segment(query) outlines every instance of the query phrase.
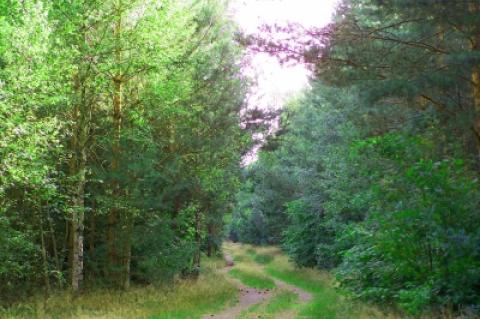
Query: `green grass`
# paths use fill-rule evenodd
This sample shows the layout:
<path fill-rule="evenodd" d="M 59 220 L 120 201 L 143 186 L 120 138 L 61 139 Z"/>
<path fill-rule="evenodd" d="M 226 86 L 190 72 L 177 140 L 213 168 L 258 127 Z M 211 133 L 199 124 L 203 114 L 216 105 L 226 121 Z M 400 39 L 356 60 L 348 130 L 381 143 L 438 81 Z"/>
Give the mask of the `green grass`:
<path fill-rule="evenodd" d="M 223 267 L 224 262 L 220 260 L 207 260 L 204 265 L 205 271 L 198 280 L 179 280 L 172 284 L 155 287 L 134 287 L 125 292 L 114 290 L 100 289 L 88 292 L 75 298 L 66 293 L 51 296 L 46 302 L 39 296 L 25 303 L 0 311 L 0 319 L 21 319 L 25 318 L 34 319 L 85 319 L 94 318 L 111 319 L 124 318 L 133 319 L 137 318 L 160 319 L 199 319 L 206 315 L 216 313 L 229 306 L 234 304 L 237 297 L 237 289 L 233 284 L 226 280 L 226 276 L 215 271 L 215 268 Z"/>
<path fill-rule="evenodd" d="M 312 294 L 313 299 L 300 310 L 298 318 L 305 319 L 328 319 L 353 318 L 357 319 L 390 318 L 399 318 L 392 314 L 384 314 L 376 308 L 350 300 L 341 294 L 334 286 L 333 281 L 328 273 L 313 269 L 304 269 L 295 268 L 288 260 L 286 256 L 277 256 L 271 264 L 265 268 L 266 273 L 273 277 L 300 288 Z"/>
<path fill-rule="evenodd" d="M 265 253 L 258 252 L 258 251 L 251 247 L 248 248 L 244 250 L 244 251 L 247 256 L 252 260 L 257 263 L 262 265 L 266 265 L 273 261 L 275 256 L 272 254 L 267 252 Z M 239 259 L 239 261 L 244 261 L 246 256 L 242 255 L 236 255 L 235 257 Z"/>
<path fill-rule="evenodd" d="M 233 257 L 233 261 L 237 263 L 241 263 L 241 262 L 245 261 L 246 257 L 242 255 L 236 255 L 234 256 Z"/>
<path fill-rule="evenodd" d="M 268 302 L 265 308 L 266 309 L 266 313 L 271 314 L 275 314 L 290 309 L 298 300 L 298 295 L 293 292 L 289 291 L 284 291 L 282 292 L 281 292 Z"/>
<path fill-rule="evenodd" d="M 281 251 L 278 247 L 264 246 L 266 247 L 259 247 L 246 245 L 242 246 L 237 246 L 233 245 L 228 248 L 237 256 L 247 256 L 251 263 L 244 261 L 241 266 L 248 265 L 262 274 L 278 279 L 302 289 L 312 295 L 312 300 L 297 307 L 299 319 L 334 319 L 347 318 L 352 319 L 399 318 L 392 314 L 385 315 L 375 307 L 353 301 L 345 297 L 334 287 L 334 283 L 329 273 L 317 269 L 299 268 L 295 267 Z"/>
<path fill-rule="evenodd" d="M 269 264 L 270 263 L 274 260 L 274 256 L 272 256 L 268 254 L 256 254 L 253 258 L 254 261 L 260 264 L 265 265 Z"/>
<path fill-rule="evenodd" d="M 258 304 L 252 307 L 245 311 L 240 315 L 239 319 L 254 319 L 259 318 L 266 319 L 275 318 L 275 315 L 294 308 L 295 304 L 298 300 L 298 296 L 294 293 L 289 291 L 282 291 L 272 297 L 266 304 Z"/>
<path fill-rule="evenodd" d="M 228 273 L 233 277 L 239 279 L 242 283 L 249 287 L 253 288 L 262 289 L 271 289 L 275 288 L 275 284 L 273 280 L 266 276 L 260 273 L 243 269 L 237 268 L 232 269 Z"/>
<path fill-rule="evenodd" d="M 278 314 L 283 314 L 282 318 L 311 319 L 392 319 L 409 318 L 386 306 L 383 310 L 377 306 L 350 299 L 335 288 L 335 282 L 329 272 L 316 269 L 295 267 L 278 247 L 270 246 L 253 246 L 227 243 L 224 247 L 235 256 L 240 257 L 242 263 L 237 267 L 246 267 L 266 276 L 275 278 L 302 289 L 312 295 L 312 300 L 306 303 L 296 302 L 292 305 L 287 303 L 286 309 L 294 310 L 285 312 L 279 311 Z M 253 307 L 243 314 L 245 319 L 262 318 L 272 318 L 266 310 L 267 305 L 261 304 Z M 426 319 L 451 319 L 456 318 L 450 312 L 438 314 L 426 314 L 419 318 Z M 271 301 L 274 305 L 276 301 L 275 295 Z"/>
<path fill-rule="evenodd" d="M 304 318 L 318 318 L 319 314 L 321 314 L 321 318 L 325 319 L 342 318 L 342 316 L 338 316 L 338 305 L 341 297 L 333 289 L 328 287 L 326 284 L 312 278 L 299 271 L 294 271 L 282 269 L 275 267 L 267 267 L 266 271 L 270 275 L 274 277 L 296 286 L 312 294 L 314 299 L 301 310 L 300 315 Z"/>

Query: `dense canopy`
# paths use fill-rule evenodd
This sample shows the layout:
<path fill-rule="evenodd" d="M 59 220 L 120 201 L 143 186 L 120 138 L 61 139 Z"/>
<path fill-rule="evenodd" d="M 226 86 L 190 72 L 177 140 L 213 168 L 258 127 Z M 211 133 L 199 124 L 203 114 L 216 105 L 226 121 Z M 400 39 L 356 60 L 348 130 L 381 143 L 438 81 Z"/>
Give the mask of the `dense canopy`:
<path fill-rule="evenodd" d="M 203 260 L 214 262 L 221 253 L 224 239 L 247 244 L 279 246 L 298 267 L 293 271 L 304 275 L 304 267 L 328 270 L 341 297 L 370 303 L 401 316 L 437 316 L 446 312 L 474 318 L 480 314 L 480 12 L 478 1 L 436 0 L 341 0 L 331 23 L 325 29 L 292 25 L 264 26 L 258 35 L 242 34 L 232 20 L 227 2 L 216 0 L 4 0 L 0 2 L 0 311 L 37 295 L 71 291 L 75 295 L 86 294 L 100 287 L 121 291 L 158 284 L 172 285 L 180 280 L 195 280 L 209 271 Z M 310 84 L 279 112 L 256 108 L 248 103 L 254 81 L 242 73 L 245 52 L 267 52 L 285 63 L 304 63 L 312 72 Z M 257 161 L 246 165 L 259 132 L 268 137 L 262 141 Z M 275 257 L 258 255 L 253 248 L 245 254 L 261 263 L 275 263 Z M 232 274 L 243 279 L 241 270 Z"/>

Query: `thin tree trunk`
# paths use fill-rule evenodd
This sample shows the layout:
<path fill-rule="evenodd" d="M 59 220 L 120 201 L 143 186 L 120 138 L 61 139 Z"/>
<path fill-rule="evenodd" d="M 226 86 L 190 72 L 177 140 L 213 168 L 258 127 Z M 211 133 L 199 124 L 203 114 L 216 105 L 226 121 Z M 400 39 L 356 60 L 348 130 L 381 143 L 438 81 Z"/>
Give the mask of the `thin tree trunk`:
<path fill-rule="evenodd" d="M 67 262 L 69 263 L 71 259 L 70 257 L 71 237 L 71 225 L 70 218 L 68 218 L 65 223 L 65 235 L 62 242 L 61 255 L 62 253 L 61 258 L 62 262 L 68 261 Z M 67 268 L 67 271 L 70 272 L 70 268 Z M 63 271 L 63 266 L 62 269 Z"/>
<path fill-rule="evenodd" d="M 119 170 L 119 160 L 121 153 L 120 140 L 122 125 L 122 109 L 123 81 L 121 71 L 118 71 L 116 76 L 113 79 L 114 88 L 113 101 L 113 128 L 114 132 L 113 137 L 112 154 L 111 171 L 113 178 L 111 187 L 114 200 L 121 195 L 120 186 L 117 175 Z M 118 274 L 120 266 L 119 263 L 119 258 L 116 245 L 117 240 L 116 236 L 119 212 L 115 202 L 109 212 L 108 219 L 108 224 L 107 241 L 109 277 L 112 282 L 118 282 L 119 277 Z M 117 17 L 114 28 L 114 38 L 116 42 L 115 58 L 118 69 L 120 68 L 122 61 L 121 41 L 122 23 L 122 10 L 120 1 L 117 8 Z"/>
<path fill-rule="evenodd" d="M 73 182 L 70 208 L 71 214 L 70 227 L 70 248 L 69 253 L 70 281 L 73 292 L 78 292 L 81 288 L 83 277 L 83 258 L 84 240 L 83 236 L 84 228 L 84 199 L 86 175 L 86 147 L 89 131 L 88 127 L 91 109 L 86 103 L 86 89 L 84 83 L 85 75 L 81 66 L 75 87 L 80 93 L 79 98 L 75 105 L 73 113 L 74 128 L 72 134 L 71 147 L 72 155 L 69 165 L 69 172 Z"/>
<path fill-rule="evenodd" d="M 476 134 L 477 140 L 477 145 L 479 154 L 479 160 L 480 158 L 480 68 L 478 65 L 473 68 L 472 72 L 473 96 L 474 107 L 475 115 L 474 130 Z"/>
<path fill-rule="evenodd" d="M 51 289 L 49 277 L 47 253 L 44 234 L 43 223 L 42 219 L 41 218 L 39 214 L 38 219 L 38 221 L 40 228 L 41 250 L 42 258 L 43 275 L 45 287 L 45 296 L 48 297 L 50 293 Z"/>
<path fill-rule="evenodd" d="M 201 220 L 201 214 L 200 210 L 197 209 L 195 215 L 195 231 L 196 251 L 194 257 L 194 263 L 193 261 L 194 267 L 194 272 L 195 276 L 199 275 L 201 259 L 201 233 L 200 226 L 201 228 L 201 223 L 200 218 Z"/>
<path fill-rule="evenodd" d="M 92 255 L 94 254 L 95 247 L 96 223 L 95 204 L 95 202 L 93 202 L 92 205 L 93 206 L 92 209 L 90 216 L 89 238 L 89 243 L 88 248 L 89 246 L 89 254 Z"/>
<path fill-rule="evenodd" d="M 120 147 L 121 122 L 122 112 L 122 90 L 123 86 L 120 79 L 115 79 L 114 82 L 113 113 L 114 137 L 113 136 L 112 155 L 111 170 L 113 177 L 111 188 L 114 200 L 120 196 L 120 185 L 118 179 L 115 175 L 118 174 L 119 166 L 119 157 L 121 152 Z M 117 203 L 114 203 L 109 212 L 108 219 L 107 245 L 108 249 L 108 263 L 111 280 L 115 281 L 117 280 L 118 264 L 118 255 L 116 242 L 117 240 L 116 235 L 119 216 L 118 208 L 116 207 Z"/>
<path fill-rule="evenodd" d="M 123 253 L 123 280 L 122 285 L 125 290 L 130 287 L 131 263 L 132 238 L 133 234 L 133 219 L 127 215 L 125 218 L 126 224 L 124 236 L 124 245 L 122 253 Z"/>
<path fill-rule="evenodd" d="M 63 287 L 63 282 L 61 277 L 60 274 L 62 270 L 61 266 L 60 261 L 57 244 L 54 227 L 53 228 L 53 223 L 51 218 L 49 214 L 47 217 L 48 220 L 50 235 L 52 243 L 52 246 L 54 258 L 56 269 L 57 274 L 56 275 L 58 283 L 58 287 L 62 289 Z"/>
<path fill-rule="evenodd" d="M 70 259 L 70 276 L 72 289 L 76 292 L 80 290 L 83 278 L 83 254 L 84 240 L 83 236 L 84 228 L 84 199 L 85 177 L 85 161 L 86 159 L 85 150 L 81 150 L 78 156 L 76 165 L 72 164 L 71 168 L 77 174 L 71 174 L 76 177 L 76 188 L 73 196 L 70 232 L 71 236 Z"/>
<path fill-rule="evenodd" d="M 210 221 L 207 228 L 208 229 L 208 233 L 207 252 L 207 256 L 210 257 L 213 255 L 213 246 L 214 230 L 214 226 Z"/>
<path fill-rule="evenodd" d="M 472 70 L 471 78 L 473 87 L 472 91 L 472 95 L 474 107 L 475 117 L 474 125 L 474 129 L 477 139 L 477 147 L 479 159 L 480 159 L 480 65 L 477 63 Z M 477 26 L 474 31 L 474 36 L 471 40 L 471 50 L 474 52 L 480 53 L 480 28 Z M 480 14 L 480 5 L 474 3 L 470 3 L 469 8 L 470 12 L 474 14 Z"/>

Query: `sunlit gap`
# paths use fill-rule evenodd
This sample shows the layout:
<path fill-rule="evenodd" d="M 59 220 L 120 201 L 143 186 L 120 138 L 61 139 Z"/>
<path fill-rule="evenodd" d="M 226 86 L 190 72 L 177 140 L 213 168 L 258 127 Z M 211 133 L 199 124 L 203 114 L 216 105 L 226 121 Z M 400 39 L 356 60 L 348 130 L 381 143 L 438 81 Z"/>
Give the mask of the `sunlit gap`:
<path fill-rule="evenodd" d="M 303 89 L 308 86 L 311 73 L 304 64 L 294 63 L 283 64 L 276 58 L 266 53 L 249 50 L 246 59 L 244 72 L 254 83 L 248 95 L 247 106 L 245 112 L 252 109 L 273 110 L 280 110 L 288 100 Z M 261 26 L 268 25 L 286 25 L 290 23 L 297 23 L 306 28 L 312 27 L 321 28 L 330 22 L 338 0 L 234 0 L 231 5 L 231 15 L 245 34 L 259 34 Z M 253 134 L 255 145 L 244 157 L 242 165 L 246 166 L 256 161 L 258 157 L 258 152 L 265 141 L 267 136 L 274 133 L 279 127 L 279 121 L 278 117 L 268 123 L 269 128 L 266 132 Z"/>

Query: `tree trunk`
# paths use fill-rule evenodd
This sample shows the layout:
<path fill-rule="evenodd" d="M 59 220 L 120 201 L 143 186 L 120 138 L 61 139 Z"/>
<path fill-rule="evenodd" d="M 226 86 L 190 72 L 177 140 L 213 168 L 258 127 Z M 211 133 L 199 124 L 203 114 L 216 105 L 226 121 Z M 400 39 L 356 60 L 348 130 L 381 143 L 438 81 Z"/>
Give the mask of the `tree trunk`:
<path fill-rule="evenodd" d="M 47 255 L 47 250 L 45 240 L 43 225 L 43 222 L 40 215 L 38 215 L 38 221 L 40 228 L 41 249 L 42 259 L 43 275 L 45 287 L 45 296 L 48 297 L 50 293 L 51 289 L 49 277 L 49 273 Z"/>
<path fill-rule="evenodd" d="M 86 103 L 86 92 L 85 81 L 87 76 L 85 67 L 81 64 L 79 73 L 76 79 L 75 88 L 79 94 L 73 110 L 73 120 L 74 126 L 72 131 L 71 148 L 71 158 L 69 164 L 69 173 L 72 180 L 72 184 L 70 204 L 70 222 L 69 226 L 70 242 L 69 256 L 70 282 L 73 291 L 77 292 L 81 289 L 81 285 L 83 280 L 83 274 L 84 226 L 84 216 L 85 206 L 84 199 L 86 176 L 86 144 L 88 139 L 89 129 L 89 124 L 91 116 L 91 106 Z"/>
<path fill-rule="evenodd" d="M 128 218 L 131 216 L 126 215 L 125 218 L 126 225 L 125 226 L 125 233 L 123 234 L 123 238 L 124 243 L 122 251 L 123 258 L 122 262 L 123 266 L 123 275 L 122 286 L 126 291 L 130 286 L 131 262 L 131 250 L 132 246 L 133 226 L 133 222 L 132 218 Z"/>
<path fill-rule="evenodd" d="M 473 99 L 475 115 L 474 129 L 477 139 L 477 145 L 479 154 L 478 155 L 480 160 L 480 67 L 477 65 L 473 67 L 471 79 L 472 77 L 473 92 L 472 90 L 473 95 Z"/>
<path fill-rule="evenodd" d="M 201 224 L 201 214 L 200 210 L 197 209 L 195 215 L 195 232 L 196 250 L 195 252 L 193 264 L 194 268 L 194 275 L 197 276 L 199 275 L 201 259 L 201 228 L 200 230 Z"/>
<path fill-rule="evenodd" d="M 480 160 L 480 65 L 478 62 L 472 69 L 471 79 L 473 88 L 472 91 L 472 95 L 475 115 L 474 126 L 474 131 L 476 135 L 478 155 Z M 477 25 L 473 31 L 474 34 L 471 40 L 471 50 L 474 52 L 480 53 L 480 29 Z M 480 14 L 480 5 L 474 3 L 470 3 L 469 8 L 470 12 L 474 14 Z"/>
<path fill-rule="evenodd" d="M 89 231 L 89 246 L 88 244 L 89 250 L 89 255 L 93 255 L 95 250 L 96 230 L 96 217 L 95 202 L 92 202 L 92 208 L 90 216 Z"/>
<path fill-rule="evenodd" d="M 111 172 L 113 176 L 111 188 L 112 186 L 113 201 L 120 196 L 120 184 L 116 175 L 119 169 L 120 143 L 121 124 L 122 100 L 122 82 L 118 79 L 115 83 L 115 89 L 113 101 L 113 114 L 114 132 L 112 152 Z M 113 203 L 113 207 L 110 208 L 108 216 L 108 229 L 107 236 L 108 258 L 108 263 L 110 278 L 113 281 L 117 281 L 118 277 L 117 275 L 119 266 L 118 264 L 119 260 L 116 242 L 117 240 L 116 236 L 118 224 L 119 214 L 118 208 L 116 207 L 117 203 Z"/>
<path fill-rule="evenodd" d="M 120 184 L 118 178 L 119 164 L 119 160 L 121 153 L 120 140 L 122 125 L 123 81 L 121 71 L 118 71 L 113 80 L 114 87 L 113 100 L 113 133 L 112 156 L 111 168 L 112 178 L 112 188 L 113 200 L 120 197 Z M 115 202 L 108 215 L 107 249 L 108 253 L 108 271 L 110 279 L 113 283 L 118 283 L 121 278 L 118 271 L 123 267 L 120 263 L 116 244 L 117 238 L 117 227 L 119 216 L 119 212 Z M 122 10 L 120 2 L 117 8 L 117 18 L 114 27 L 114 40 L 116 41 L 115 58 L 117 66 L 120 69 L 122 61 L 121 41 L 122 23 Z"/>
<path fill-rule="evenodd" d="M 71 176 L 74 176 L 75 180 L 75 186 L 71 206 L 70 237 L 70 272 L 71 286 L 74 292 L 79 292 L 83 278 L 83 254 L 84 240 L 83 236 L 84 226 L 84 200 L 85 178 L 85 168 L 86 156 L 84 147 L 79 147 L 81 148 L 77 154 L 72 157 L 70 168 Z"/>
<path fill-rule="evenodd" d="M 207 230 L 208 228 L 208 233 L 207 252 L 207 256 L 210 257 L 213 255 L 213 251 L 214 247 L 213 247 L 214 229 L 214 225 L 210 222 L 208 225 Z"/>
<path fill-rule="evenodd" d="M 58 251 L 57 242 L 54 229 L 53 222 L 49 214 L 48 213 L 47 218 L 49 226 L 49 230 L 52 243 L 52 246 L 54 258 L 56 269 L 57 275 L 56 273 L 58 283 L 58 287 L 62 289 L 63 287 L 63 283 L 60 274 L 62 270 L 60 259 Z"/>

